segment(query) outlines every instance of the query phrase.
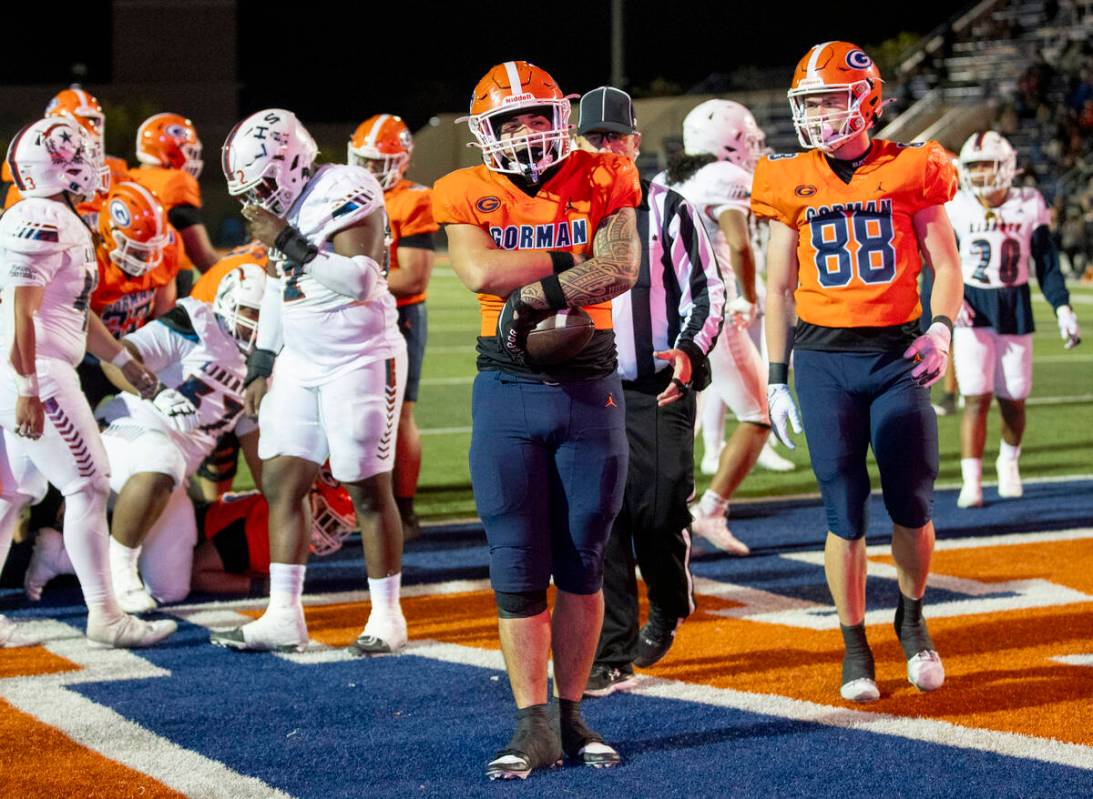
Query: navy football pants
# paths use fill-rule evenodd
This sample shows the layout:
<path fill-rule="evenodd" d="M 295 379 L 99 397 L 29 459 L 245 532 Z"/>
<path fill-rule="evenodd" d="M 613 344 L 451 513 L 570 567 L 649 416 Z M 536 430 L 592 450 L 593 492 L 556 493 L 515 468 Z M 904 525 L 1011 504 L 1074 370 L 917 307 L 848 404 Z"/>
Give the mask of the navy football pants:
<path fill-rule="evenodd" d="M 916 385 L 910 376 L 914 364 L 900 353 L 852 352 L 830 352 L 797 349 L 794 354 L 795 384 L 800 404 L 813 470 L 820 486 L 830 531 L 845 539 L 858 539 L 866 534 L 870 482 L 866 465 L 867 451 L 871 444 L 878 465 L 885 505 L 894 523 L 911 528 L 923 527 L 931 518 L 933 505 L 933 484 L 938 472 L 938 438 L 936 416 L 931 407 L 928 390 Z"/>
<path fill-rule="evenodd" d="M 628 460 L 623 393 L 618 375 L 582 382 L 546 384 L 490 370 L 477 375 L 472 396 L 472 433 L 470 469 L 477 510 L 484 525 L 490 551 L 490 578 L 495 592 L 527 592 L 547 589 L 552 575 L 557 588 L 575 594 L 591 594 L 601 589 L 604 547 L 623 500 Z"/>

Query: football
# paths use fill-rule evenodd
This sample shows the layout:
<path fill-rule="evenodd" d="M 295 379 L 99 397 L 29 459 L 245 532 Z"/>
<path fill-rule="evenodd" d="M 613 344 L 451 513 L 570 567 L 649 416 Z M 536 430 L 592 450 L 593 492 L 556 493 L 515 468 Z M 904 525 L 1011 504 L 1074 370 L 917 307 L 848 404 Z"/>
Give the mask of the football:
<path fill-rule="evenodd" d="M 588 344 L 593 335 L 595 328 L 593 320 L 582 308 L 566 308 L 551 314 L 538 323 L 533 330 L 528 333 L 526 347 L 529 361 L 539 365 L 557 365 L 574 357 Z"/>

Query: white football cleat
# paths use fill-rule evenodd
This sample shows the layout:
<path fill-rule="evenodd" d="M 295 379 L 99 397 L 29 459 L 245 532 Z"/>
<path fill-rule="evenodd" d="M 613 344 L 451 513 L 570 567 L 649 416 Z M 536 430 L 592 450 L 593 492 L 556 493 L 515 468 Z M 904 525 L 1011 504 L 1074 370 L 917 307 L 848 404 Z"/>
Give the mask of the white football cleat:
<path fill-rule="evenodd" d="M 1023 496 L 1023 488 L 1017 459 L 1005 459 L 999 458 L 996 462 L 996 467 L 998 479 L 998 492 L 1000 497 L 1007 498 L 1018 498 Z"/>
<path fill-rule="evenodd" d="M 172 620 L 146 621 L 125 613 L 109 619 L 96 618 L 96 614 L 89 613 L 86 633 L 90 647 L 99 649 L 114 648 L 124 649 L 150 647 L 167 638 L 177 630 L 177 623 Z"/>
<path fill-rule="evenodd" d="M 127 613 L 136 614 L 152 610 L 158 607 L 158 603 L 147 591 L 142 584 L 141 585 L 125 591 L 116 591 L 116 598 L 121 609 Z"/>
<path fill-rule="evenodd" d="M 211 632 L 210 639 L 211 644 L 243 651 L 305 652 L 309 643 L 306 622 L 301 608 L 272 612 L 268 609 L 259 619 L 237 628 Z"/>
<path fill-rule="evenodd" d="M 700 517 L 698 506 L 694 506 L 690 509 L 694 519 L 691 525 L 692 532 L 707 541 L 721 551 L 738 556 L 746 556 L 750 554 L 750 548 L 743 542 L 734 536 L 730 531 L 725 517 Z"/>
<path fill-rule="evenodd" d="M 347 649 L 348 653 L 358 656 L 396 654 L 406 647 L 408 639 L 406 620 L 399 609 L 398 615 L 386 614 L 381 618 L 373 610 L 361 634 Z"/>
<path fill-rule="evenodd" d="M 766 470 L 777 472 L 788 472 L 793 471 L 796 467 L 793 462 L 777 453 L 773 446 L 772 442 L 769 438 L 760 453 L 757 460 L 757 465 Z"/>
<path fill-rule="evenodd" d="M 853 680 L 841 686 L 840 693 L 845 700 L 857 703 L 868 703 L 877 701 L 880 697 L 879 690 L 874 680 L 866 677 Z"/>
<path fill-rule="evenodd" d="M 33 646 L 40 642 L 21 633 L 17 624 L 0 613 L 0 649 L 11 648 L 17 648 Z"/>
<path fill-rule="evenodd" d="M 24 579 L 24 588 L 26 596 L 32 601 L 40 601 L 44 587 L 54 578 L 65 572 L 60 565 L 64 559 L 64 546 L 62 533 L 52 528 L 44 527 L 38 530 L 31 558 Z"/>
<path fill-rule="evenodd" d="M 937 652 L 933 650 L 922 650 L 907 661 L 907 672 L 909 682 L 921 691 L 925 692 L 936 690 L 943 685 L 945 677 L 944 667 Z"/>
<path fill-rule="evenodd" d="M 980 483 L 968 483 L 966 482 L 962 484 L 960 493 L 957 500 L 957 507 L 962 508 L 983 507 L 983 501 L 982 488 Z"/>

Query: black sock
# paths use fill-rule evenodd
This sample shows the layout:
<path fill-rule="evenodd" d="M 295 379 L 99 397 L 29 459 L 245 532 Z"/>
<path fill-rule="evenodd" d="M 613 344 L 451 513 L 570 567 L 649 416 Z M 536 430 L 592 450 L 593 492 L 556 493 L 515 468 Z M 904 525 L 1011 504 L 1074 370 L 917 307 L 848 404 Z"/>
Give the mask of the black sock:
<path fill-rule="evenodd" d="M 912 599 L 903 595 L 900 590 L 895 618 L 894 627 L 905 654 L 906 659 L 910 659 L 923 650 L 931 650 L 935 648 L 927 628 L 926 622 L 922 615 L 922 609 L 923 599 Z"/>
<path fill-rule="evenodd" d="M 845 685 L 858 679 L 867 678 L 875 681 L 875 669 L 874 660 L 866 636 L 864 623 L 852 626 L 839 625 L 843 637 L 845 649 L 842 672 L 842 684 Z"/>
<path fill-rule="evenodd" d="M 562 755 L 559 738 L 550 714 L 550 704 L 539 704 L 517 709 L 516 714 L 517 723 L 515 731 L 506 751 L 520 752 L 526 755 L 532 768 L 554 764 Z"/>
<path fill-rule="evenodd" d="M 602 743 L 604 738 L 587 727 L 581 714 L 581 704 L 580 700 L 575 701 L 559 698 L 558 702 L 561 737 L 564 751 L 572 757 L 576 756 L 581 747 L 593 742 Z"/>

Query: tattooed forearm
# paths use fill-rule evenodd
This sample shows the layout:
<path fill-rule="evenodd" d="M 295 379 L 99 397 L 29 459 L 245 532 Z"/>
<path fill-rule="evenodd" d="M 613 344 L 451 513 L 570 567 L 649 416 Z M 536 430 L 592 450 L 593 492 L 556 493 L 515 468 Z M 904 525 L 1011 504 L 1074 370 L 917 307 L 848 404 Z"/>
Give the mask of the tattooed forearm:
<path fill-rule="evenodd" d="M 558 279 L 569 306 L 578 307 L 604 302 L 629 290 L 637 279 L 641 256 L 641 243 L 637 233 L 636 212 L 631 208 L 622 208 L 602 222 L 593 239 L 593 258 L 563 272 Z M 521 288 L 520 300 L 535 308 L 548 308 L 541 285 L 537 282 Z"/>

